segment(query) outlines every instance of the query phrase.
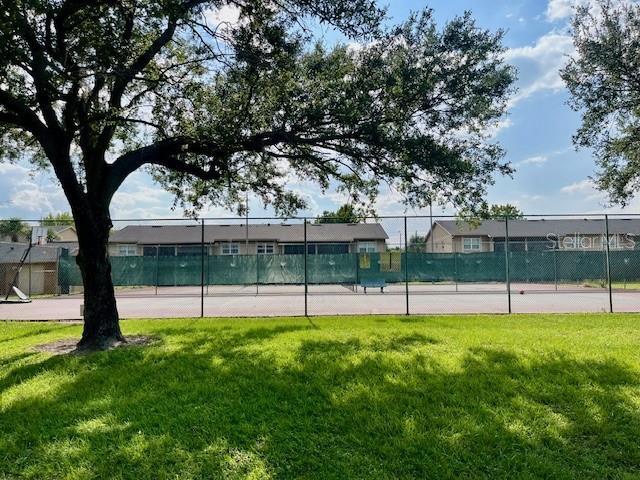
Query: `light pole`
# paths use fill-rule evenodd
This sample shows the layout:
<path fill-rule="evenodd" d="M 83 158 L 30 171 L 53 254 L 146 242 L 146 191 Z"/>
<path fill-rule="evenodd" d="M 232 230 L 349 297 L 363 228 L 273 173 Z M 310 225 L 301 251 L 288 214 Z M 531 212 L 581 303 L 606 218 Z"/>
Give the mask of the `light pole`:
<path fill-rule="evenodd" d="M 250 254 L 249 253 L 249 195 L 247 190 L 245 198 L 245 208 L 246 230 L 245 241 L 246 255 Z"/>
<path fill-rule="evenodd" d="M 430 226 L 431 246 L 431 253 L 435 252 L 434 248 L 434 244 L 433 223 L 433 218 L 432 203 L 431 198 L 429 203 L 430 219 Z"/>

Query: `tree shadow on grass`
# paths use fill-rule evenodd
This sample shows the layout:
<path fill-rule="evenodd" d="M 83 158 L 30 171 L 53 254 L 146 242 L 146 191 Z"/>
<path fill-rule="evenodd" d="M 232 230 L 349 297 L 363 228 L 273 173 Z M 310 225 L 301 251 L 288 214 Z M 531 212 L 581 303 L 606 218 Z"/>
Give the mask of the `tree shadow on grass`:
<path fill-rule="evenodd" d="M 160 332 L 176 348 L 138 347 L 84 356 L 50 358 L 33 365 L 16 367 L 1 384 L 0 474 L 38 477 L 155 478 L 172 476 L 202 478 L 302 478 L 511 478 L 515 477 L 602 478 L 640 472 L 640 449 L 637 444 L 640 421 L 636 400 L 640 383 L 636 372 L 613 360 L 593 361 L 577 360 L 560 353 L 524 358 L 504 349 L 477 348 L 467 351 L 462 361 L 452 366 L 436 353 L 437 340 L 418 333 L 393 337 L 353 337 L 338 341 L 313 337 L 308 325 L 283 327 L 201 332 L 198 328 L 165 329 Z M 60 379 L 54 393 L 44 396 L 28 388 L 47 376 Z"/>
<path fill-rule="evenodd" d="M 57 324 L 55 330 L 49 327 L 49 326 L 41 328 L 35 329 L 29 329 L 25 332 L 16 334 L 12 336 L 3 336 L 0 340 L 0 344 L 13 342 L 17 340 L 27 339 L 31 339 L 34 337 L 47 334 L 50 334 L 55 331 L 56 332 L 77 328 L 77 325 L 71 325 L 57 326 Z"/>

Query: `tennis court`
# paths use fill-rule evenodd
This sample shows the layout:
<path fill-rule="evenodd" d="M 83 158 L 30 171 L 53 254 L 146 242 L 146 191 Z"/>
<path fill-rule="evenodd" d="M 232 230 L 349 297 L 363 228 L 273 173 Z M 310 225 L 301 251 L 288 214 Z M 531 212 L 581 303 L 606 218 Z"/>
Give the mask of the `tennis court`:
<path fill-rule="evenodd" d="M 503 313 L 509 312 L 509 299 L 504 283 L 466 284 L 416 284 L 407 285 L 401 284 L 388 284 L 382 293 L 377 289 L 370 289 L 366 295 L 361 287 L 352 285 L 309 285 L 306 300 L 306 313 L 314 315 L 407 314 L 426 314 Z M 121 288 L 117 289 L 118 307 L 122 318 L 157 318 L 213 316 L 217 317 L 272 316 L 301 316 L 305 314 L 305 289 L 303 285 L 256 285 L 207 286 L 201 298 L 201 287 L 159 287 Z M 516 313 L 585 313 L 610 311 L 609 294 L 607 289 L 573 285 L 537 284 L 516 283 L 511 285 L 511 312 Z M 81 293 L 55 297 L 35 298 L 31 303 L 0 305 L 0 319 L 19 320 L 64 320 L 79 319 L 83 301 Z M 615 289 L 611 292 L 615 312 L 632 312 L 640 310 L 640 290 Z"/>
<path fill-rule="evenodd" d="M 591 219 L 528 219 L 509 221 L 490 220 L 479 226 L 461 225 L 453 219 L 412 217 L 386 217 L 353 224 L 326 224 L 310 219 L 253 223 L 246 219 L 178 223 L 145 221 L 118 221 L 110 240 L 111 273 L 122 318 L 281 316 L 396 314 L 540 313 L 640 312 L 640 241 L 633 240 L 640 232 L 640 219 L 611 219 L 595 216 Z M 28 304 L 0 305 L 0 319 L 33 320 L 81 318 L 82 281 L 73 246 L 63 242 L 25 252 L 10 244 L 11 252 L 5 252 L 0 285 L 5 292 L 13 282 L 34 301 Z M 20 274 L 19 256 L 29 260 Z"/>

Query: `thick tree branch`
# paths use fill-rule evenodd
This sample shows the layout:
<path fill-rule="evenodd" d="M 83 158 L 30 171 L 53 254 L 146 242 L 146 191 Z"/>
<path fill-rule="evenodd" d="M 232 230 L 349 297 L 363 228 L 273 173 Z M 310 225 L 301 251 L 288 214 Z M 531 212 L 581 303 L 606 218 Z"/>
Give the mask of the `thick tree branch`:
<path fill-rule="evenodd" d="M 172 18 L 168 20 L 168 25 L 161 35 L 156 38 L 149 47 L 136 58 L 124 71 L 119 73 L 114 83 L 110 99 L 110 106 L 117 109 L 121 107 L 122 98 L 127 87 L 137 74 L 141 72 L 153 59 L 172 39 L 177 26 L 177 20 Z"/>
<path fill-rule="evenodd" d="M 135 78 L 173 38 L 177 25 L 177 20 L 174 18 L 170 18 L 164 31 L 152 42 L 150 46 L 137 57 L 124 71 L 116 73 L 116 78 L 113 85 L 109 101 L 109 107 L 113 114 L 122 108 L 122 98 L 128 86 Z M 109 123 L 103 129 L 98 138 L 96 148 L 101 151 L 105 151 L 108 147 L 116 128 L 115 124 Z"/>
<path fill-rule="evenodd" d="M 36 99 L 47 126 L 58 134 L 62 134 L 63 130 L 55 111 L 53 107 L 53 101 L 52 92 L 55 92 L 55 88 L 51 85 L 50 76 L 47 71 L 48 61 L 46 57 L 44 47 L 39 42 L 35 32 L 26 18 L 18 14 L 19 22 L 19 26 L 23 37 L 29 47 L 32 57 L 30 62 L 31 70 L 30 72 L 36 92 Z"/>
<path fill-rule="evenodd" d="M 109 165 L 106 177 L 105 190 L 110 199 L 120 186 L 129 175 L 146 164 L 152 164 L 169 168 L 178 172 L 189 174 L 204 180 L 211 180 L 219 178 L 220 170 L 214 169 L 207 170 L 199 166 L 184 161 L 179 158 L 180 155 L 198 150 L 202 151 L 206 150 L 213 159 L 216 154 L 221 155 L 220 151 L 216 152 L 216 146 L 199 144 L 197 149 L 192 141 L 186 138 L 172 138 L 163 140 L 150 145 L 142 147 L 127 153 L 118 158 L 113 164 Z M 212 168 L 216 162 L 211 162 Z"/>
<path fill-rule="evenodd" d="M 127 153 L 118 158 L 108 169 L 105 188 L 110 198 L 130 174 L 147 164 L 162 166 L 181 173 L 185 173 L 203 180 L 217 180 L 226 168 L 226 162 L 233 154 L 241 152 L 265 152 L 267 148 L 281 144 L 324 147 L 329 142 L 353 138 L 354 134 L 319 133 L 315 135 L 302 136 L 295 133 L 279 130 L 274 130 L 257 134 L 237 141 L 233 147 L 227 147 L 223 148 L 214 142 L 179 137 L 162 140 Z M 208 170 L 185 160 L 182 156 L 187 154 L 199 154 L 212 159 Z"/>
<path fill-rule="evenodd" d="M 46 127 L 41 121 L 37 115 L 28 105 L 12 95 L 10 93 L 0 89 L 0 103 L 7 111 L 11 115 L 19 118 L 20 126 L 36 137 L 38 137 L 46 133 Z"/>

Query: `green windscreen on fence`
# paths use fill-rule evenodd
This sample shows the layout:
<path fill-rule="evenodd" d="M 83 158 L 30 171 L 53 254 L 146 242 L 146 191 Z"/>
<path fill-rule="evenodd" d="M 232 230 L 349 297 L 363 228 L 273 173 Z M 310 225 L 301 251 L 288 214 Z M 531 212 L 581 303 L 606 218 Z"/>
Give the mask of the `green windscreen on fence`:
<path fill-rule="evenodd" d="M 506 257 L 504 252 L 471 253 L 418 253 L 385 252 L 379 253 L 307 255 L 306 260 L 306 276 L 309 284 L 358 284 L 367 280 L 384 280 L 388 283 L 411 282 L 504 282 L 506 278 Z M 203 274 L 207 285 L 292 284 L 303 284 L 305 280 L 305 255 L 245 255 L 206 256 L 203 263 L 201 256 L 179 256 L 171 257 L 139 256 L 111 257 L 113 283 L 117 286 L 184 286 L 201 285 Z M 550 250 L 546 251 L 518 251 L 509 253 L 510 281 L 535 283 L 572 282 L 606 278 L 606 254 L 601 251 L 573 251 Z M 637 280 L 639 276 L 640 251 L 626 250 L 610 252 L 610 265 L 612 280 L 617 281 Z M 58 272 L 60 287 L 83 285 L 74 257 L 60 257 Z"/>

